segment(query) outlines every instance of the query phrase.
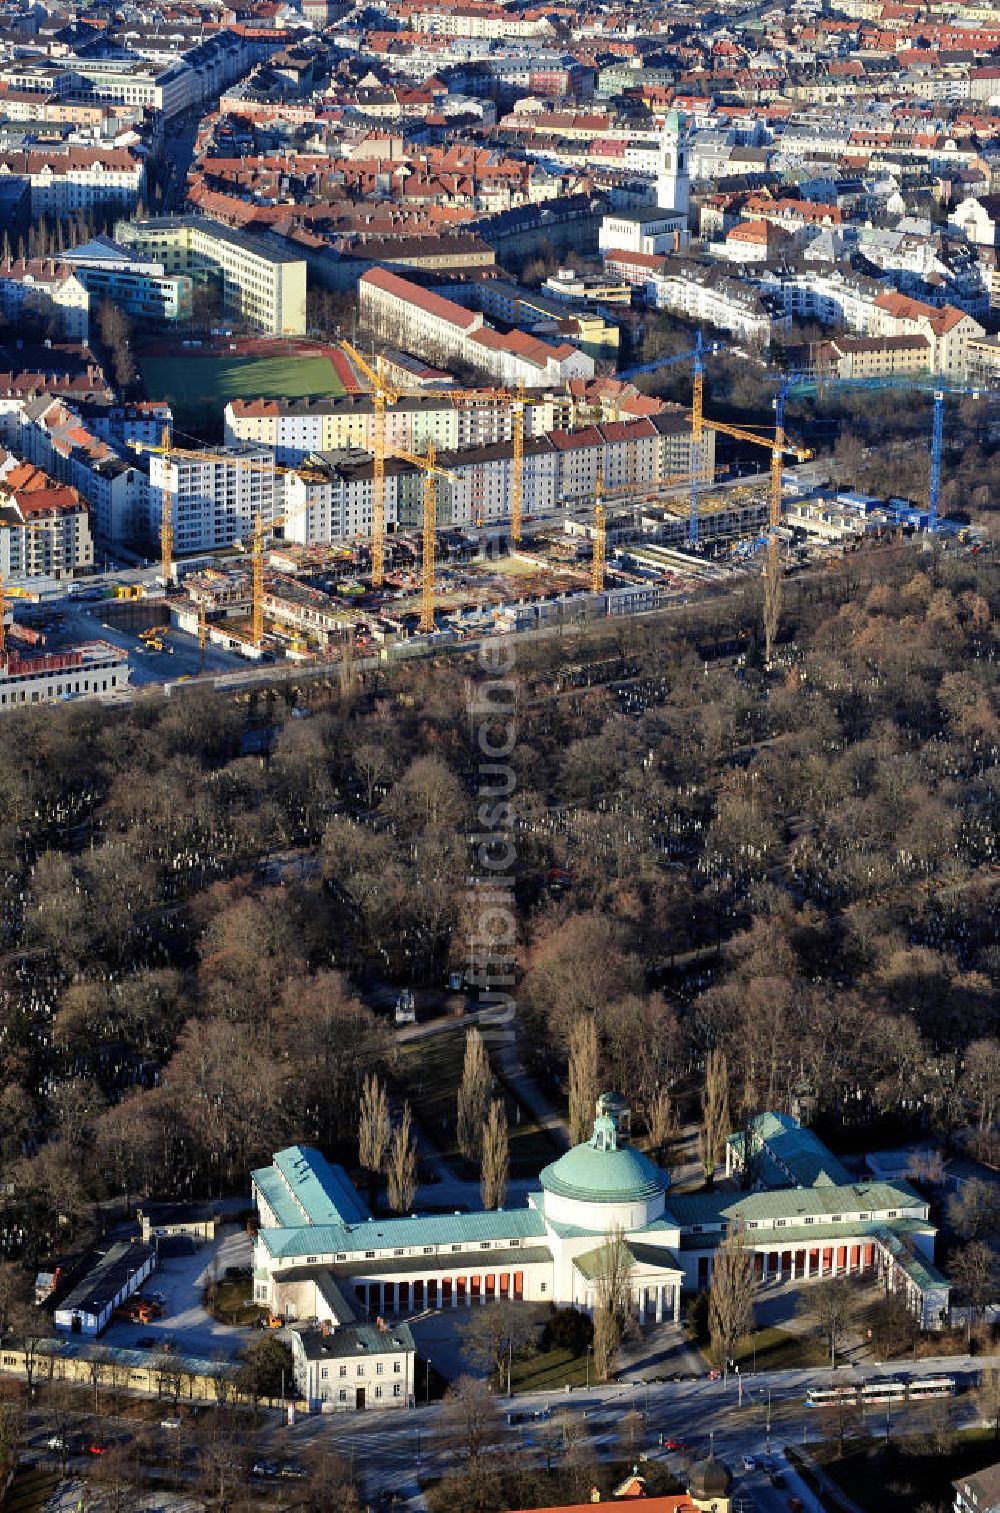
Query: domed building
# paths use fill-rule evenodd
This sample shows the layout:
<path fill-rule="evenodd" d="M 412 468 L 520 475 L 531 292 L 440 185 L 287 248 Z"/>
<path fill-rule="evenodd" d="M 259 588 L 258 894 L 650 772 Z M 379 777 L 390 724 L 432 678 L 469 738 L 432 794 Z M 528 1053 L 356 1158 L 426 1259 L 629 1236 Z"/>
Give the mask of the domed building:
<path fill-rule="evenodd" d="M 693 1502 L 708 1513 L 729 1513 L 732 1475 L 724 1463 L 714 1456 L 714 1449 L 707 1458 L 694 1462 L 691 1466 L 688 1477 L 688 1493 Z"/>
<path fill-rule="evenodd" d="M 670 1193 L 668 1175 L 631 1143 L 628 1104 L 614 1092 L 598 1098 L 592 1134 L 544 1168 L 526 1200 L 504 1210 L 389 1216 L 373 1214 L 345 1171 L 314 1150 L 297 1146 L 275 1153 L 271 1165 L 253 1172 L 253 1195 L 260 1218 L 254 1251 L 254 1300 L 290 1321 L 312 1320 L 338 1330 L 368 1320 L 480 1305 L 502 1297 L 593 1310 L 608 1260 L 608 1237 L 621 1237 L 633 1303 L 640 1325 L 679 1320 L 682 1287 L 691 1292 L 709 1287 L 716 1250 L 733 1224 L 739 1224 L 761 1282 L 806 1280 L 816 1276 L 882 1274 L 928 1329 L 947 1313 L 948 1283 L 933 1267 L 934 1230 L 926 1200 L 904 1183 L 858 1180 L 814 1136 L 786 1114 L 764 1112 L 754 1123 L 752 1188 L 731 1182 L 745 1162 L 740 1133 L 727 1142 L 727 1179 L 712 1192 Z M 714 1487 L 705 1506 L 721 1506 L 717 1472 L 709 1466 L 705 1484 Z M 339 1382 L 329 1390 L 336 1404 L 350 1403 L 351 1388 Z"/>

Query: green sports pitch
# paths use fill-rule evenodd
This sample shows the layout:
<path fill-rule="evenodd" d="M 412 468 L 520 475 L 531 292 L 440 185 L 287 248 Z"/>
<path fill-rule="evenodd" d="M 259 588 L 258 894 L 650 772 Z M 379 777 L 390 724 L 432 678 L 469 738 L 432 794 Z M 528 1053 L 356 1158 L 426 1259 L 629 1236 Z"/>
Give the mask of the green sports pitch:
<path fill-rule="evenodd" d="M 329 358 L 321 354 L 257 357 L 186 355 L 138 357 L 138 362 L 146 394 L 151 399 L 169 401 L 180 429 L 210 435 L 220 428 L 224 405 L 233 398 L 293 398 L 339 396 L 345 390 Z"/>

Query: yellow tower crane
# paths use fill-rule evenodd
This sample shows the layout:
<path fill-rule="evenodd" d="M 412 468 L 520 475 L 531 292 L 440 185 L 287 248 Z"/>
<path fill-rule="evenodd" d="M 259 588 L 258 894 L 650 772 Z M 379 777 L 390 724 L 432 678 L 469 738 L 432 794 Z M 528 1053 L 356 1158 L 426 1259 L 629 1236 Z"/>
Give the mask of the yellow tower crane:
<path fill-rule="evenodd" d="M 169 505 L 161 505 L 160 541 L 161 555 L 161 571 L 165 586 L 169 586 L 173 580 L 173 509 L 171 496 Z M 165 457 L 169 457 L 171 437 L 170 429 L 164 425 L 161 434 L 161 442 L 159 450 Z"/>
<path fill-rule="evenodd" d="M 522 534 L 524 459 L 524 434 L 525 412 L 524 384 L 522 379 L 519 383 L 517 397 L 513 404 L 512 415 L 512 433 L 513 447 L 511 489 L 511 538 L 514 545 L 520 544 Z"/>
<path fill-rule="evenodd" d="M 436 545 L 437 517 L 437 486 L 439 478 L 458 482 L 457 475 L 449 469 L 441 467 L 436 463 L 436 450 L 433 440 L 429 440 L 424 456 L 395 449 L 394 456 L 421 469 L 424 473 L 423 491 L 421 579 L 421 613 L 419 627 L 421 633 L 429 634 L 435 629 Z"/>
<path fill-rule="evenodd" d="M 604 587 L 606 552 L 606 523 L 603 502 L 603 461 L 598 459 L 594 495 L 595 495 L 593 549 L 591 571 L 591 590 L 596 593 L 602 592 Z"/>
<path fill-rule="evenodd" d="M 521 539 L 523 516 L 523 467 L 526 405 L 531 402 L 526 399 L 522 381 L 515 396 L 498 388 L 429 390 L 415 388 L 409 389 L 387 382 L 384 376 L 382 359 L 378 356 L 374 368 L 350 342 L 343 340 L 339 344 L 350 360 L 364 375 L 371 386 L 373 405 L 373 500 L 372 585 L 380 588 L 384 580 L 384 543 L 385 455 L 404 456 L 397 447 L 385 448 L 385 414 L 387 405 L 395 405 L 403 398 L 444 398 L 459 406 L 486 404 L 501 404 L 511 409 L 512 422 L 513 459 L 511 483 L 511 537 L 516 544 Z"/>

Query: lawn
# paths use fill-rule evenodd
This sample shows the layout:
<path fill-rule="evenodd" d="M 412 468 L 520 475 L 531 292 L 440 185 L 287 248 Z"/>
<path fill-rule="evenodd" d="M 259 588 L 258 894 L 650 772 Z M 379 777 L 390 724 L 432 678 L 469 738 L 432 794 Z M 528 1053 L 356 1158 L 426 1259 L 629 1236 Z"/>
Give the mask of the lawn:
<path fill-rule="evenodd" d="M 138 363 L 148 398 L 170 401 L 179 427 L 212 434 L 218 431 L 223 406 L 232 398 L 290 398 L 338 396 L 345 390 L 329 358 L 321 355 L 296 356 L 290 353 L 281 356 L 254 358 L 187 355 L 168 357 L 138 355 Z"/>
<path fill-rule="evenodd" d="M 755 1360 L 757 1371 L 815 1367 L 827 1364 L 827 1356 L 821 1341 L 810 1335 L 802 1335 L 776 1327 L 768 1327 L 756 1330 L 756 1335 L 746 1337 L 735 1351 L 735 1358 L 742 1371 L 746 1369 L 752 1370 Z"/>
<path fill-rule="evenodd" d="M 213 1297 L 211 1284 L 205 1289 L 204 1304 L 211 1315 L 220 1322 L 233 1327 L 244 1327 L 255 1323 L 262 1313 L 267 1311 L 254 1302 L 252 1296 L 253 1286 L 252 1279 L 241 1279 L 219 1281 L 215 1286 Z"/>
<path fill-rule="evenodd" d="M 512 1388 L 514 1392 L 549 1391 L 562 1391 L 566 1384 L 574 1386 L 585 1386 L 587 1382 L 588 1355 L 573 1356 L 569 1350 L 564 1348 L 555 1348 L 545 1352 L 540 1352 L 522 1360 L 515 1359 L 512 1364 Z M 590 1380 L 594 1382 L 592 1357 L 590 1359 Z"/>

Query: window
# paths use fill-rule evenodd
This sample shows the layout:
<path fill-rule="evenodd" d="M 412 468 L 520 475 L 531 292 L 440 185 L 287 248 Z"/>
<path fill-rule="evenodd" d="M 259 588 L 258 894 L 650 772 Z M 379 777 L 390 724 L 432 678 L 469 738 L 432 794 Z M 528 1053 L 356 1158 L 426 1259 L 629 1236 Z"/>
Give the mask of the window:
<path fill-rule="evenodd" d="M 393 1385 L 393 1397 L 396 1398 L 401 1397 L 402 1393 L 402 1389 L 401 1384 L 397 1383 Z"/>
<path fill-rule="evenodd" d="M 862 1221 L 866 1220 L 870 1220 L 872 1216 L 870 1213 L 861 1213 L 859 1217 Z"/>
<path fill-rule="evenodd" d="M 401 1363 L 399 1359 L 395 1359 L 393 1363 L 393 1370 L 395 1374 L 401 1374 Z"/>
<path fill-rule="evenodd" d="M 338 1398 L 341 1403 L 345 1403 L 347 1400 L 347 1390 L 341 1389 L 338 1394 Z"/>
<path fill-rule="evenodd" d="M 365 1252 L 365 1258 L 368 1259 L 374 1258 L 377 1253 L 373 1250 L 369 1250 Z"/>
<path fill-rule="evenodd" d="M 893 1219 L 897 1218 L 898 1214 L 898 1210 L 890 1210 L 887 1216 L 889 1219 Z"/>
<path fill-rule="evenodd" d="M 833 1215 L 830 1222 L 833 1223 L 837 1223 L 842 1222 L 842 1216 L 838 1214 L 837 1215 Z"/>
<path fill-rule="evenodd" d="M 548 1290 L 547 1283 L 543 1282 L 540 1285 L 540 1292 L 543 1294 L 547 1293 Z"/>
<path fill-rule="evenodd" d="M 376 1399 L 382 1398 L 383 1394 L 383 1389 L 381 1385 L 377 1385 L 375 1388 L 375 1392 L 374 1394 Z"/>
<path fill-rule="evenodd" d="M 775 1222 L 775 1227 L 785 1227 L 787 1222 L 785 1219 L 777 1219 Z"/>
<path fill-rule="evenodd" d="M 329 1368 L 326 1366 L 322 1366 L 320 1373 L 321 1379 L 327 1379 L 329 1375 Z"/>
<path fill-rule="evenodd" d="M 361 1377 L 365 1375 L 365 1368 L 364 1363 L 359 1363 L 356 1368 L 356 1376 Z"/>
<path fill-rule="evenodd" d="M 815 1221 L 813 1216 L 807 1216 L 804 1220 L 804 1224 L 810 1225 L 814 1224 Z"/>
<path fill-rule="evenodd" d="M 491 1248 L 491 1242 L 486 1241 L 484 1242 L 480 1242 L 480 1250 L 487 1250 Z"/>
<path fill-rule="evenodd" d="M 376 1363 L 376 1374 L 380 1375 L 384 1374 L 384 1364 L 381 1360 Z"/>
<path fill-rule="evenodd" d="M 339 1376 L 342 1378 L 346 1378 L 347 1374 L 347 1368 L 346 1364 L 341 1364 L 339 1368 Z"/>
<path fill-rule="evenodd" d="M 433 1246 L 423 1246 L 423 1254 L 433 1254 L 435 1247 Z"/>
<path fill-rule="evenodd" d="M 307 1264 L 314 1264 L 318 1262 L 318 1256 L 306 1256 Z"/>

